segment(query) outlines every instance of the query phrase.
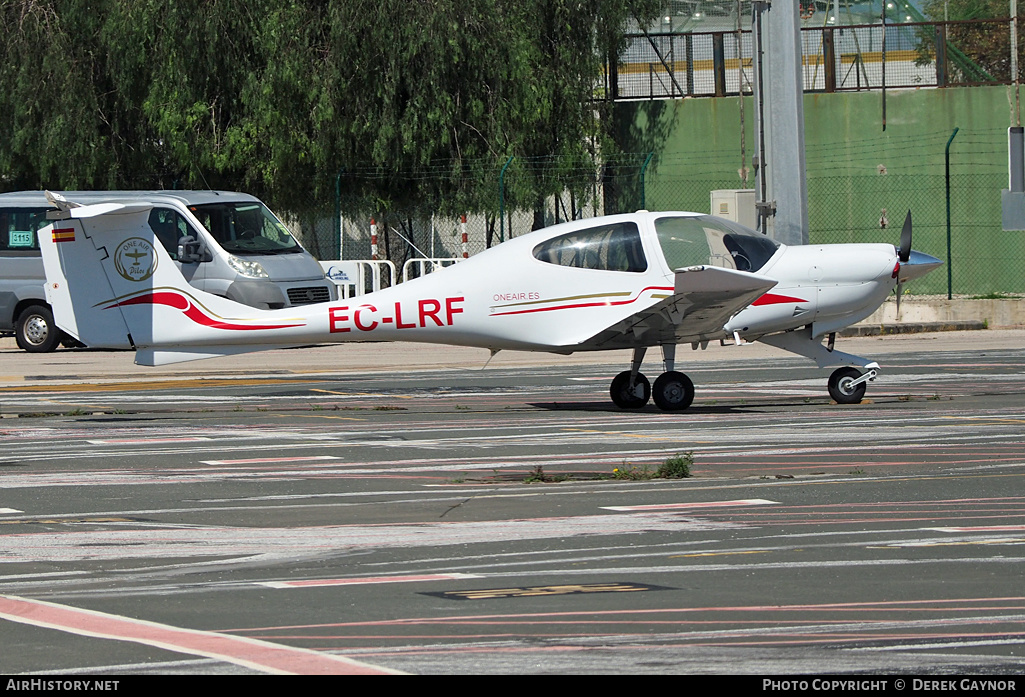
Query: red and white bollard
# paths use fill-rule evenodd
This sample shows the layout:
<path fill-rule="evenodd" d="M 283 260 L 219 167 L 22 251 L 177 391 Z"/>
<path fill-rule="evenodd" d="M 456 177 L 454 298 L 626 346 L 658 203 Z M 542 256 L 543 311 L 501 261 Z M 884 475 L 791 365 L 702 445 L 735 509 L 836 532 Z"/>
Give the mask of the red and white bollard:
<path fill-rule="evenodd" d="M 463 258 L 468 258 L 468 238 L 466 226 L 466 214 L 461 215 L 461 230 L 462 252 Z"/>
<path fill-rule="evenodd" d="M 372 260 L 378 260 L 378 247 L 377 228 L 375 219 L 372 218 L 370 227 L 371 233 L 371 252 Z"/>

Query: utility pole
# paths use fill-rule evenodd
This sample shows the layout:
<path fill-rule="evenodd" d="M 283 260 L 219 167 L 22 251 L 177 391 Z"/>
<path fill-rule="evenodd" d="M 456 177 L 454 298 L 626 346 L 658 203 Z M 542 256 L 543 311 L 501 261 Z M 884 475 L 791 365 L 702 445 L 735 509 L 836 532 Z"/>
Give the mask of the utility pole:
<path fill-rule="evenodd" d="M 756 72 L 755 87 L 757 153 L 756 204 L 760 231 L 779 242 L 789 245 L 807 244 L 809 239 L 804 137 L 804 127 L 799 6 L 797 0 L 756 0 L 753 4 L 753 28 Z"/>

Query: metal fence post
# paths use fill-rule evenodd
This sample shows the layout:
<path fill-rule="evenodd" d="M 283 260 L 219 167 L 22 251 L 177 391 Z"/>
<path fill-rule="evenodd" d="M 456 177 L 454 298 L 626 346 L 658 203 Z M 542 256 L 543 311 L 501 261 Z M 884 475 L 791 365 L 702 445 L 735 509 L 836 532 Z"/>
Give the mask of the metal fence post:
<path fill-rule="evenodd" d="M 337 259 L 342 259 L 343 249 L 343 244 L 341 218 L 341 205 L 340 201 L 341 195 L 341 178 L 346 168 L 341 167 L 336 175 L 335 198 L 335 207 L 334 226 L 335 236 L 338 241 L 338 252 Z"/>
<path fill-rule="evenodd" d="M 950 203 L 950 146 L 959 129 L 955 127 L 946 145 L 945 154 L 946 205 L 946 233 L 947 255 L 947 268 L 948 300 L 952 298 L 952 270 L 951 247 L 951 226 Z"/>
<path fill-rule="evenodd" d="M 499 182 L 500 193 L 499 200 L 499 208 L 500 230 L 499 243 L 504 242 L 504 231 L 505 227 L 504 220 L 504 178 L 506 170 L 513 160 L 515 156 L 510 156 L 501 169 L 500 173 Z"/>
<path fill-rule="evenodd" d="M 713 43 L 713 61 L 714 83 L 714 96 L 719 97 L 725 96 L 726 90 L 725 61 L 724 34 L 717 32 L 712 35 Z"/>

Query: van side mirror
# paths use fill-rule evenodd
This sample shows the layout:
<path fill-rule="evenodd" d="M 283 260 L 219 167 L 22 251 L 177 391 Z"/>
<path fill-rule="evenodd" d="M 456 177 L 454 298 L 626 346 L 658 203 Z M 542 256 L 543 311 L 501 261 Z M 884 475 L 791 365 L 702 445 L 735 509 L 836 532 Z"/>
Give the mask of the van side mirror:
<path fill-rule="evenodd" d="M 212 261 L 212 255 L 194 236 L 188 235 L 179 239 L 177 256 L 180 263 L 199 263 Z"/>

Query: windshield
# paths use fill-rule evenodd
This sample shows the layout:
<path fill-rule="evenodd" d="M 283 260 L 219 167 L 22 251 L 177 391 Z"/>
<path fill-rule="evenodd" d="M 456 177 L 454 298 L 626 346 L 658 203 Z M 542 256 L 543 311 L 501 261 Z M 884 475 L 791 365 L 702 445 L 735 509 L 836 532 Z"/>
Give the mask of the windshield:
<path fill-rule="evenodd" d="M 657 219 L 655 224 L 658 240 L 670 270 L 699 265 L 708 265 L 753 272 L 765 265 L 777 250 L 778 244 L 769 238 L 730 221 L 710 216 L 689 216 L 685 217 L 665 217 Z"/>
<path fill-rule="evenodd" d="M 227 252 L 242 255 L 264 255 L 302 252 L 302 249 L 284 226 L 261 202 L 240 202 L 238 203 L 222 203 L 190 206 L 190 210 Z"/>

